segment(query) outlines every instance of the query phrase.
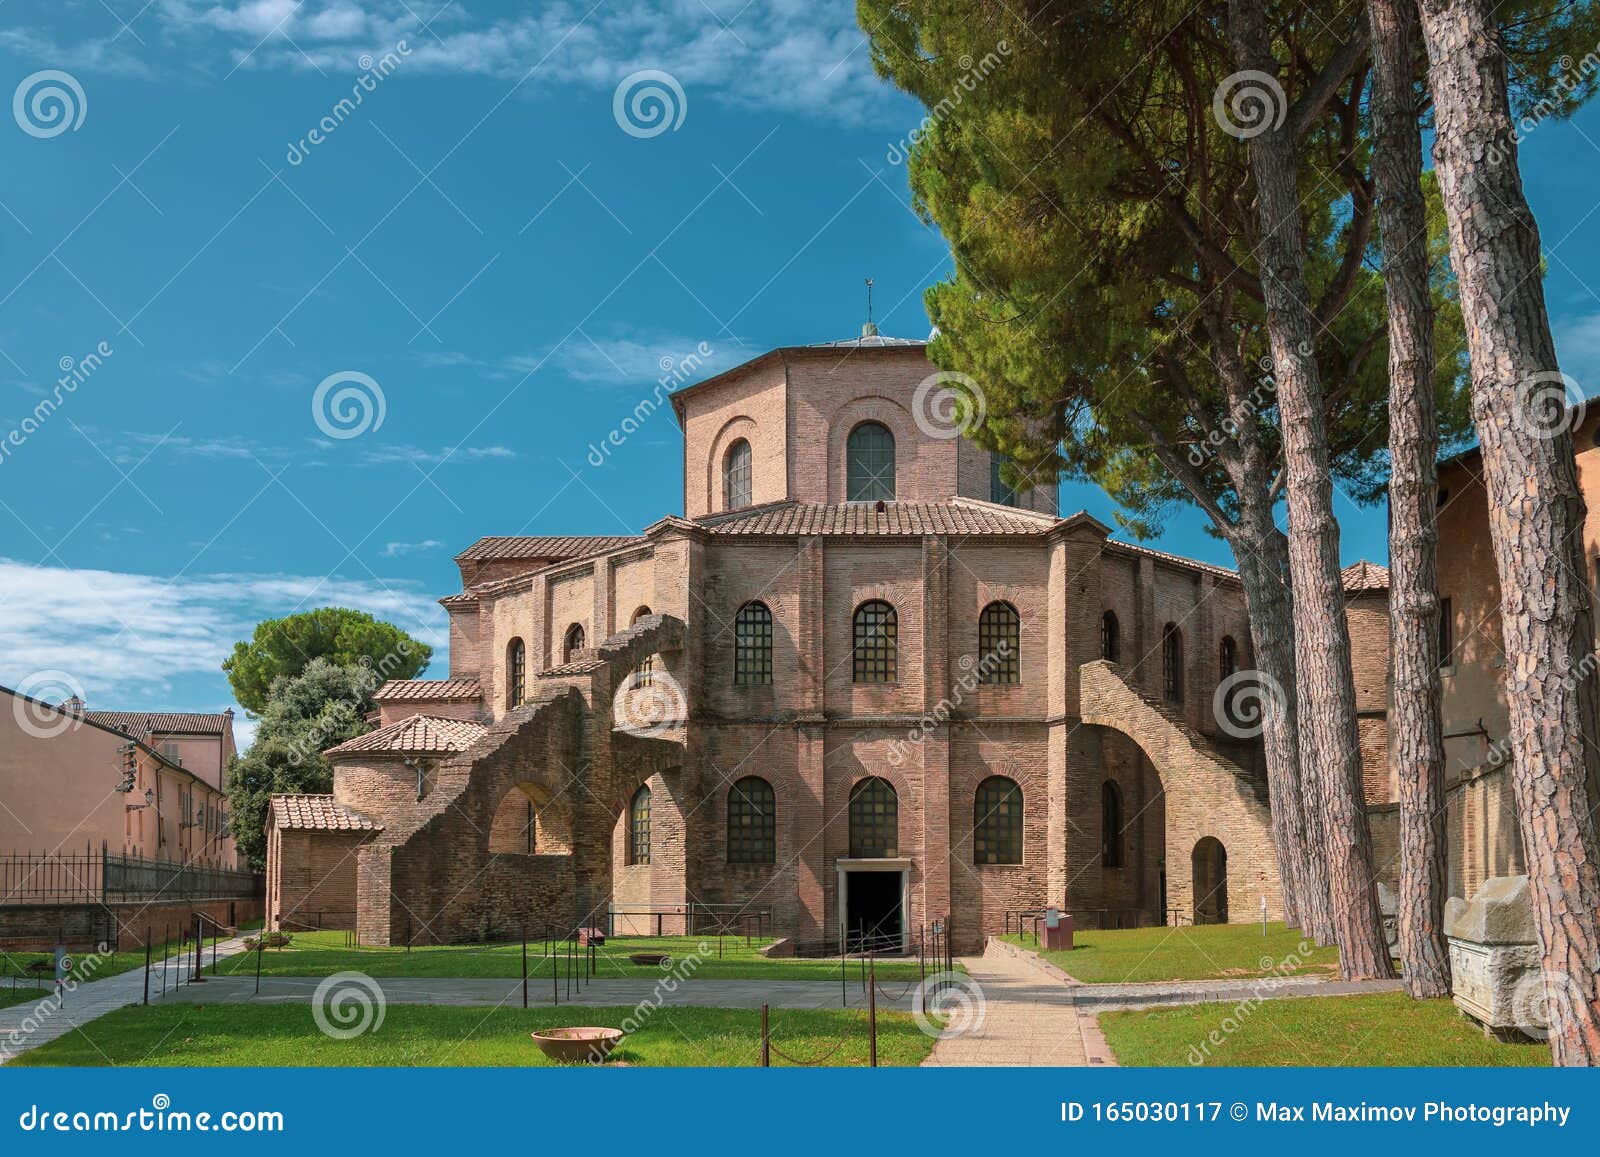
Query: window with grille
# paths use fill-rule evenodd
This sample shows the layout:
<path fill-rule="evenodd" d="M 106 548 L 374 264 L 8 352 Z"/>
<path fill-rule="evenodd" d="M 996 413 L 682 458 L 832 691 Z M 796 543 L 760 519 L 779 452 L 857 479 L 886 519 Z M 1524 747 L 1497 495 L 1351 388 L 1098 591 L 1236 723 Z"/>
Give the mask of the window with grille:
<path fill-rule="evenodd" d="M 514 708 L 524 702 L 526 689 L 526 657 L 524 642 L 518 638 L 512 640 L 508 646 L 507 655 L 507 708 Z"/>
<path fill-rule="evenodd" d="M 999 601 L 988 604 L 979 615 L 979 667 L 981 682 L 989 684 L 1014 684 L 1020 682 L 1020 620 L 1016 609 L 1007 602 Z"/>
<path fill-rule="evenodd" d="M 991 466 L 990 479 L 991 501 L 1002 505 L 1017 505 L 1017 492 L 1002 478 L 1002 469 L 1005 459 L 1001 454 L 991 452 L 990 458 Z"/>
<path fill-rule="evenodd" d="M 888 602 L 872 600 L 859 605 L 853 615 L 853 681 L 857 683 L 891 683 L 897 680 L 897 618 L 895 610 Z"/>
<path fill-rule="evenodd" d="M 1114 612 L 1107 611 L 1102 615 L 1101 632 L 1101 654 L 1103 659 L 1115 662 L 1120 660 L 1120 628 L 1118 619 Z"/>
<path fill-rule="evenodd" d="M 563 662 L 570 662 L 577 652 L 581 651 L 585 647 L 586 636 L 582 624 L 574 623 L 568 629 L 565 634 L 563 644 Z"/>
<path fill-rule="evenodd" d="M 736 686 L 770 685 L 773 680 L 772 650 L 773 646 L 773 620 L 769 608 L 761 601 L 752 601 L 741 608 L 736 617 L 734 627 L 735 648 L 733 681 Z"/>
<path fill-rule="evenodd" d="M 854 427 L 847 440 L 847 501 L 893 501 L 895 497 L 895 445 L 892 433 L 883 424 L 868 421 Z"/>
<path fill-rule="evenodd" d="M 1102 783 L 1102 865 L 1108 868 L 1118 868 L 1122 866 L 1122 799 L 1120 789 L 1114 781 L 1108 780 Z"/>
<path fill-rule="evenodd" d="M 634 683 L 635 687 L 643 688 L 652 686 L 655 661 L 655 654 L 646 656 L 635 669 L 636 678 Z M 636 609 L 630 622 L 630 626 L 635 625 L 642 619 L 652 614 L 651 609 L 646 605 Z"/>
<path fill-rule="evenodd" d="M 1179 704 L 1183 701 L 1184 691 L 1183 668 L 1183 643 L 1181 633 L 1175 624 L 1169 623 L 1164 627 L 1162 648 L 1163 656 L 1163 687 L 1166 700 L 1170 703 Z"/>
<path fill-rule="evenodd" d="M 725 509 L 732 510 L 751 505 L 753 480 L 752 469 L 752 449 L 747 440 L 739 439 L 732 444 L 726 454 L 723 467 L 723 482 Z"/>
<path fill-rule="evenodd" d="M 868 777 L 858 782 L 852 789 L 849 800 L 849 834 L 850 854 L 851 858 L 891 858 L 898 855 L 898 803 L 895 789 L 885 780 L 878 777 Z"/>
<path fill-rule="evenodd" d="M 727 816 L 727 859 L 729 863 L 775 863 L 776 797 L 772 787 L 765 779 L 753 776 L 740 779 L 729 790 Z"/>
<path fill-rule="evenodd" d="M 642 786 L 634 795 L 629 808 L 629 851 L 628 862 L 633 865 L 649 865 L 651 853 L 651 792 L 648 786 Z"/>
<path fill-rule="evenodd" d="M 974 862 L 978 864 L 1021 864 L 1023 859 L 1023 796 L 1019 785 L 1008 777 L 992 776 L 979 783 L 974 802 Z"/>

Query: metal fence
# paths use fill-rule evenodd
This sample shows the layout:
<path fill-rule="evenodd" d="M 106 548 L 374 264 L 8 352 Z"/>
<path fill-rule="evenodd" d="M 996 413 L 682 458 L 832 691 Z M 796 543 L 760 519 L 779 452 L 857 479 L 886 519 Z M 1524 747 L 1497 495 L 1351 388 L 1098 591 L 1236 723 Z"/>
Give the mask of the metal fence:
<path fill-rule="evenodd" d="M 138 901 L 253 898 L 264 894 L 264 877 L 253 873 L 198 863 L 179 863 L 111 853 L 105 848 L 70 854 L 15 852 L 0 853 L 0 906 Z"/>

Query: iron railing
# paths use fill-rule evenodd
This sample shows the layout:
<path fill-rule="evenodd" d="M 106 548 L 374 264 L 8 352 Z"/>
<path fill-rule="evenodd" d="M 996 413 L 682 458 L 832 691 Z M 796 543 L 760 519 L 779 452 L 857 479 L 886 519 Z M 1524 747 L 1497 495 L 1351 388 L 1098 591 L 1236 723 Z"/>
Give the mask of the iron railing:
<path fill-rule="evenodd" d="M 174 900 L 255 898 L 264 894 L 264 878 L 258 874 L 196 862 L 182 863 L 112 853 L 104 847 L 98 851 L 87 849 L 82 853 L 0 852 L 0 906 Z"/>

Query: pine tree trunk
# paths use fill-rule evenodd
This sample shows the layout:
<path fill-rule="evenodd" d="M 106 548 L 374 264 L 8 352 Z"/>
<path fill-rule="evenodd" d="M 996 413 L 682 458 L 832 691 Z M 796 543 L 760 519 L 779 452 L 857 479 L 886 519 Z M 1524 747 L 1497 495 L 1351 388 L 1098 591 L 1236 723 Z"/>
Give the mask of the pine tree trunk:
<path fill-rule="evenodd" d="M 1448 995 L 1451 989 L 1449 958 L 1443 932 L 1445 861 L 1444 753 L 1442 741 L 1436 510 L 1438 440 L 1433 394 L 1433 313 L 1429 284 L 1426 206 L 1421 187 L 1421 139 L 1413 78 L 1414 14 L 1401 0 L 1367 0 L 1373 66 L 1371 106 L 1375 138 L 1372 164 L 1380 226 L 1388 313 L 1390 391 L 1390 604 L 1392 687 L 1389 721 L 1390 767 L 1399 790 L 1400 856 L 1397 929 L 1405 988 L 1417 1000 Z"/>
<path fill-rule="evenodd" d="M 1600 768 L 1595 750 L 1598 694 L 1594 676 L 1592 611 L 1582 555 L 1586 509 L 1577 481 L 1570 424 L 1542 290 L 1539 235 L 1523 193 L 1510 113 L 1505 62 L 1493 14 L 1485 0 L 1423 0 L 1421 10 L 1436 117 L 1435 161 L 1449 224 L 1452 261 L 1460 288 L 1472 368 L 1473 409 L 1489 502 L 1489 525 L 1500 585 L 1513 784 L 1544 968 L 1552 1054 L 1557 1065 L 1595 1065 L 1600 1059 L 1600 854 L 1593 811 Z M 1553 409 L 1535 396 L 1554 382 L 1561 405 Z"/>
<path fill-rule="evenodd" d="M 1361 773 L 1352 664 L 1339 561 L 1339 528 L 1334 516 L 1322 388 L 1315 359 L 1316 328 L 1303 271 L 1303 241 L 1299 218 L 1295 147 L 1286 122 L 1254 136 L 1249 144 L 1260 228 L 1259 263 L 1278 390 L 1279 413 L 1283 434 L 1289 521 L 1289 564 L 1295 599 L 1297 672 L 1302 730 L 1315 767 L 1324 775 L 1325 843 L 1334 929 L 1344 979 L 1388 978 L 1394 975 L 1378 907 Z M 1230 29 L 1240 67 L 1274 76 L 1278 73 L 1260 0 L 1229 0 Z"/>

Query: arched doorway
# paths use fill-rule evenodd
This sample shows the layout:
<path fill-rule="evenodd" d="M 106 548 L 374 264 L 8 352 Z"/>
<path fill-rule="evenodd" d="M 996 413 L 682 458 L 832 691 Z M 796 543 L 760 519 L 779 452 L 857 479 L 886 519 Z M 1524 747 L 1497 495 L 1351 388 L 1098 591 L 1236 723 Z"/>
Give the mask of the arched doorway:
<path fill-rule="evenodd" d="M 1207 836 L 1197 841 L 1192 853 L 1192 876 L 1195 924 L 1223 924 L 1228 922 L 1227 854 L 1224 845 L 1214 837 Z"/>

